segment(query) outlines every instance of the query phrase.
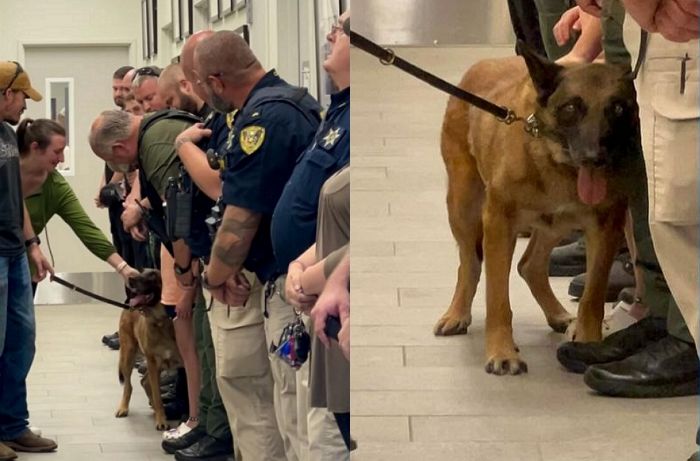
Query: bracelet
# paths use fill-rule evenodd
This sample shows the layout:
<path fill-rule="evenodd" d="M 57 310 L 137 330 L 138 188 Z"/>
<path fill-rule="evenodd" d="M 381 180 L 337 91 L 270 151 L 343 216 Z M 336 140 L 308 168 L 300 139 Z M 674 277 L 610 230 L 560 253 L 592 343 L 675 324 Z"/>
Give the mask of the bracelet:
<path fill-rule="evenodd" d="M 123 261 L 117 265 L 116 270 L 119 274 L 120 273 L 128 266 L 128 263 L 125 261 Z"/>
<path fill-rule="evenodd" d="M 182 145 L 193 141 L 189 138 L 185 137 L 183 138 L 177 138 L 174 144 L 174 147 L 176 151 L 180 151 L 179 150 L 182 146 Z"/>

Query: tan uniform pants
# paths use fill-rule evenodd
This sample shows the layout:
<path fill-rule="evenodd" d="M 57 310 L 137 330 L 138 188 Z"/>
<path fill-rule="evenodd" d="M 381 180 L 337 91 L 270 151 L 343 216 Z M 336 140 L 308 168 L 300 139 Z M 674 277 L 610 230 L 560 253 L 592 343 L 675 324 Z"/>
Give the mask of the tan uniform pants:
<path fill-rule="evenodd" d="M 215 301 L 209 314 L 216 359 L 216 379 L 234 437 L 234 442 L 239 448 L 244 461 L 284 461 L 286 458 L 275 415 L 272 374 L 267 348 L 262 311 L 262 285 L 252 273 L 244 272 L 252 284 L 252 290 L 246 306 L 227 306 Z"/>
<path fill-rule="evenodd" d="M 303 461 L 307 443 L 306 439 L 305 428 L 299 426 L 299 422 L 296 376 L 296 370 L 281 360 L 274 354 L 268 354 L 274 382 L 274 401 L 277 420 L 288 461 Z M 265 320 L 265 333 L 268 351 L 271 344 L 279 345 L 280 336 L 284 327 L 295 319 L 293 307 L 285 302 L 279 293 L 284 290 L 285 282 L 285 275 L 277 278 L 274 282 L 274 288 L 269 282 L 270 295 L 267 302 L 267 316 Z M 265 302 L 263 297 L 261 302 Z"/>
<path fill-rule="evenodd" d="M 636 81 L 640 111 L 642 142 L 649 184 L 649 218 L 652 237 L 658 259 L 672 294 L 697 346 L 698 343 L 698 308 L 700 279 L 698 273 L 700 233 L 699 229 L 700 219 L 698 196 L 698 151 L 700 112 L 698 104 L 698 40 L 680 44 L 668 41 L 658 34 L 651 34 L 644 64 Z M 625 42 L 636 57 L 635 43 L 639 42 L 639 28 L 628 15 L 625 21 Z"/>

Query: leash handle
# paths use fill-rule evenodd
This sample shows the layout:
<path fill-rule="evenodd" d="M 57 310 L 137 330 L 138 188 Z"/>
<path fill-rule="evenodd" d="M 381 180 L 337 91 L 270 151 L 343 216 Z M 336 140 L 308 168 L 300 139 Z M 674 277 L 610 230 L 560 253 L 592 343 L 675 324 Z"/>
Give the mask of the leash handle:
<path fill-rule="evenodd" d="M 124 309 L 129 309 L 132 307 L 127 304 L 116 301 L 110 299 L 89 291 L 80 287 L 57 276 L 52 274 L 50 277 L 50 282 L 55 282 L 73 291 L 75 291 L 92 298 L 105 303 Z"/>
<path fill-rule="evenodd" d="M 474 94 L 466 91 L 408 62 L 396 55 L 394 51 L 388 48 L 383 48 L 365 37 L 350 29 L 350 36 L 351 44 L 378 58 L 383 65 L 393 65 L 436 88 L 465 101 L 485 111 L 490 113 L 503 121 L 513 121 L 514 119 L 509 109 L 497 105 Z"/>

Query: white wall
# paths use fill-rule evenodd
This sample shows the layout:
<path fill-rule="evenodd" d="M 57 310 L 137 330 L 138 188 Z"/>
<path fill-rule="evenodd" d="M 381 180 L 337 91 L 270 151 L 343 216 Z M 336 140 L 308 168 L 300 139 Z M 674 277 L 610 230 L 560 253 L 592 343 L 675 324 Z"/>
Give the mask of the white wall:
<path fill-rule="evenodd" d="M 136 0 L 0 0 L 0 59 L 15 60 L 23 58 L 20 42 L 41 43 L 132 43 L 131 59 L 136 60 L 136 51 L 141 49 L 140 32 L 141 28 L 140 15 L 140 2 Z"/>

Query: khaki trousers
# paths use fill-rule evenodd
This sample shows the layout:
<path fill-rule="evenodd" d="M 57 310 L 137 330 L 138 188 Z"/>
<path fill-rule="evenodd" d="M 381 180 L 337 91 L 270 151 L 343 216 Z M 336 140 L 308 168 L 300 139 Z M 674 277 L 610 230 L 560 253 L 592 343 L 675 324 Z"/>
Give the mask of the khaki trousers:
<path fill-rule="evenodd" d="M 698 308 L 700 279 L 698 274 L 700 234 L 700 216 L 698 198 L 698 152 L 700 109 L 698 105 L 698 40 L 680 44 L 668 41 L 658 34 L 650 34 L 646 57 L 636 82 L 640 109 L 642 143 L 649 185 L 649 223 L 655 250 L 668 285 L 693 339 L 698 345 Z M 634 44 L 639 42 L 639 28 L 628 15 L 625 21 L 625 41 L 636 56 Z"/>
<path fill-rule="evenodd" d="M 252 273 L 244 272 L 252 284 L 251 294 L 245 306 L 228 306 L 215 301 L 209 314 L 216 360 L 216 380 L 226 410 L 233 435 L 244 461 L 284 461 L 286 458 L 275 415 L 272 373 L 267 349 L 262 311 L 262 285 Z"/>
<path fill-rule="evenodd" d="M 303 459 L 302 453 L 307 445 L 305 434 L 300 432 L 298 411 L 296 375 L 297 371 L 279 358 L 274 354 L 268 354 L 274 383 L 274 402 L 277 421 L 288 461 L 299 461 Z M 265 335 L 267 342 L 267 351 L 271 344 L 279 345 L 279 341 L 283 328 L 296 319 L 293 307 L 285 302 L 280 294 L 284 289 L 286 276 L 282 275 L 274 281 L 267 284 L 262 296 L 261 301 L 266 308 L 265 327 Z M 265 306 L 265 293 L 269 293 L 269 297 Z"/>

